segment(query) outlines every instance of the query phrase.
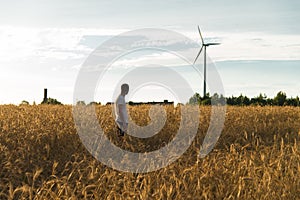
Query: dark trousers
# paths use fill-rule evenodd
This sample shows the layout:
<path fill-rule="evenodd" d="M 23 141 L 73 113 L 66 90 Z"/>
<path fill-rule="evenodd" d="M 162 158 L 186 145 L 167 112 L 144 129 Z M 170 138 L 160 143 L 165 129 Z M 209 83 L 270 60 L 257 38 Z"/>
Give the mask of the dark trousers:
<path fill-rule="evenodd" d="M 120 128 L 118 127 L 120 126 L 117 126 L 118 130 L 118 134 L 121 136 L 124 136 L 125 132 Z"/>
<path fill-rule="evenodd" d="M 125 132 L 126 131 L 124 131 L 120 128 L 121 126 L 121 122 L 117 121 L 116 120 L 118 132 L 120 136 L 124 136 Z M 127 123 L 127 125 L 128 125 L 128 124 Z"/>

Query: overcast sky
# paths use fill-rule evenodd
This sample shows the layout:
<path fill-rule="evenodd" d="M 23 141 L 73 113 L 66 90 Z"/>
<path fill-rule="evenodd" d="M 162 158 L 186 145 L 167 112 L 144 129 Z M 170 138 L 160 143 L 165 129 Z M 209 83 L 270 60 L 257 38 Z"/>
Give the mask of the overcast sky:
<path fill-rule="evenodd" d="M 281 90 L 286 92 L 288 96 L 294 96 L 300 95 L 300 81 L 298 77 L 300 73 L 300 28 L 298 24 L 300 20 L 300 4 L 298 0 L 273 1 L 269 0 L 261 1 L 214 0 L 210 1 L 169 1 L 143 1 L 139 0 L 127 1 L 105 1 L 95 0 L 83 1 L 76 0 L 26 1 L 14 0 L 8 1 L 0 0 L 0 103 L 19 103 L 23 100 L 40 103 L 43 96 L 43 88 L 48 88 L 50 97 L 56 98 L 64 103 L 72 103 L 74 86 L 80 68 L 91 52 L 113 36 L 129 31 L 142 28 L 163 28 L 180 33 L 200 44 L 196 25 L 200 25 L 205 42 L 215 41 L 223 44 L 208 48 L 206 52 L 217 68 L 223 82 L 226 96 L 245 94 L 249 96 L 256 96 L 260 93 L 264 93 L 271 97 Z M 179 65 L 172 56 L 155 52 L 148 54 L 133 55 L 129 58 L 119 59 L 119 64 L 136 66 L 151 65 L 153 61 L 162 62 L 166 65 Z M 150 101 L 165 98 L 172 100 L 172 95 L 161 88 L 143 88 L 132 96 L 132 100 Z M 201 77 L 190 77 L 193 89 L 202 95 L 202 84 Z M 111 101 L 110 94 L 104 92 L 108 88 L 101 88 L 103 92 L 96 92 L 95 101 Z M 117 82 L 115 73 L 112 69 L 105 79 L 112 84 Z M 185 74 L 189 80 L 190 72 L 187 68 Z M 151 89 L 153 94 L 148 95 Z"/>

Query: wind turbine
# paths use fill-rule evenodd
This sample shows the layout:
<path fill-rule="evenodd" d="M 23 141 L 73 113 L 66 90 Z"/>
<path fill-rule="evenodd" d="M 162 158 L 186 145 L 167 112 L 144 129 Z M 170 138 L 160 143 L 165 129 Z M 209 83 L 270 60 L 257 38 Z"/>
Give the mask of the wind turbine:
<path fill-rule="evenodd" d="M 202 43 L 202 45 L 198 54 L 197 55 L 193 64 L 195 64 L 196 61 L 201 53 L 203 49 L 204 46 L 204 87 L 203 96 L 205 99 L 206 95 L 206 47 L 213 45 L 220 45 L 220 43 L 204 43 L 204 41 L 199 27 L 198 25 L 198 30 Z"/>

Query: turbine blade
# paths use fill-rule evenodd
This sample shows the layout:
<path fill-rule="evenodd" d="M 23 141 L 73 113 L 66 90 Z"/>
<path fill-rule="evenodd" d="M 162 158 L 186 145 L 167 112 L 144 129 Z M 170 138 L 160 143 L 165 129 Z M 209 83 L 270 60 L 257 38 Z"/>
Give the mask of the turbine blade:
<path fill-rule="evenodd" d="M 211 45 L 220 45 L 222 43 L 207 43 L 206 45 L 210 46 Z"/>
<path fill-rule="evenodd" d="M 202 43 L 204 46 L 204 41 L 201 33 L 199 25 L 198 26 L 198 31 L 201 38 Z"/>
<path fill-rule="evenodd" d="M 202 44 L 201 48 L 196 57 L 193 64 L 195 64 L 195 63 L 197 60 L 202 51 L 203 47 L 203 46 Z"/>

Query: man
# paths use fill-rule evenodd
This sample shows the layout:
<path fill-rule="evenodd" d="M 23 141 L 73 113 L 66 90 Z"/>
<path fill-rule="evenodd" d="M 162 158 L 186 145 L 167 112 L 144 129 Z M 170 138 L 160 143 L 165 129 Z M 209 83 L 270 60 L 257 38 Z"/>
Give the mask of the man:
<path fill-rule="evenodd" d="M 118 126 L 118 129 L 120 136 L 125 136 L 123 135 L 127 132 L 128 124 L 128 116 L 127 112 L 125 99 L 125 95 L 127 95 L 129 91 L 129 85 L 127 84 L 122 84 L 121 87 L 121 93 L 116 100 L 115 105 L 116 122 Z"/>

